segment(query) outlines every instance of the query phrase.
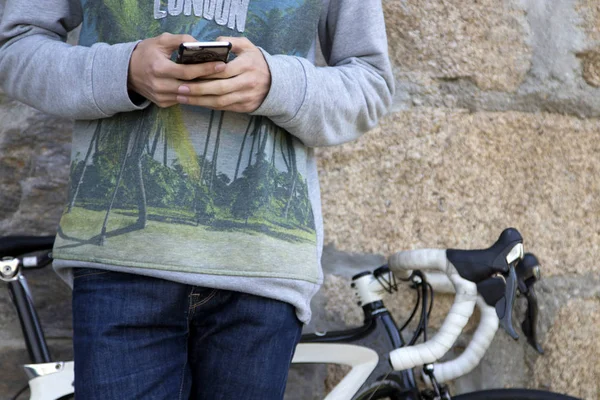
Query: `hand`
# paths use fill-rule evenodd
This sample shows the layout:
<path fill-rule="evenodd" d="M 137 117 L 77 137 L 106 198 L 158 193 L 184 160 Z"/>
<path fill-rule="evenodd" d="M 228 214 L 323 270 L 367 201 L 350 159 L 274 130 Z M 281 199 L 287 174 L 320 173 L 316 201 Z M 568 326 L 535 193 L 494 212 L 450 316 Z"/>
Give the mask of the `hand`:
<path fill-rule="evenodd" d="M 237 57 L 227 64 L 222 63 L 207 68 L 207 70 L 213 69 L 219 72 L 207 76 L 203 75 L 199 81 L 182 83 L 178 90 L 177 101 L 182 104 L 188 104 L 206 107 L 212 109 L 248 113 L 256 110 L 262 103 L 269 91 L 271 83 L 271 77 L 269 68 L 261 51 L 246 38 L 226 37 L 219 37 L 216 41 L 228 41 L 232 43 L 232 51 Z"/>
<path fill-rule="evenodd" d="M 226 64 L 222 62 L 214 62 L 199 64 L 177 64 L 170 60 L 171 55 L 179 46 L 183 42 L 195 42 L 195 38 L 189 35 L 175 35 L 164 33 L 159 36 L 141 41 L 134 50 L 130 60 L 128 78 L 128 89 L 136 92 L 161 107 L 169 107 L 179 103 L 178 98 L 178 88 L 187 81 L 212 75 L 223 70 Z"/>

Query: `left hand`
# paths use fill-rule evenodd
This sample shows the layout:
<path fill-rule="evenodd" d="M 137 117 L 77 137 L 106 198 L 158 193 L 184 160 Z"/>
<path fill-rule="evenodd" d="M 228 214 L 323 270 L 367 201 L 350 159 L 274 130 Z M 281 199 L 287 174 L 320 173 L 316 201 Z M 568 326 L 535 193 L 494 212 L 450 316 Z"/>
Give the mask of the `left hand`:
<path fill-rule="evenodd" d="M 232 61 L 226 64 L 219 65 L 215 74 L 205 76 L 200 80 L 181 83 L 178 89 L 177 101 L 181 104 L 187 104 L 205 107 L 217 110 L 230 111 L 241 113 L 248 113 L 256 110 L 262 103 L 269 91 L 271 83 L 271 76 L 270 71 L 261 51 L 246 38 L 228 37 L 218 37 L 216 41 L 228 41 L 232 43 L 232 51 L 237 57 Z"/>

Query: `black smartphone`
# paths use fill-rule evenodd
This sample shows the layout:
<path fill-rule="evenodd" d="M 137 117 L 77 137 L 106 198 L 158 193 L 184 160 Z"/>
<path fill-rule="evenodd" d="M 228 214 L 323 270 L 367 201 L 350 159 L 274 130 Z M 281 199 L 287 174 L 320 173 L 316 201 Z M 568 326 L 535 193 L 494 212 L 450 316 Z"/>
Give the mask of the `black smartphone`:
<path fill-rule="evenodd" d="M 232 45 L 230 42 L 184 42 L 179 47 L 176 62 L 182 64 L 193 64 L 216 61 L 227 62 Z"/>

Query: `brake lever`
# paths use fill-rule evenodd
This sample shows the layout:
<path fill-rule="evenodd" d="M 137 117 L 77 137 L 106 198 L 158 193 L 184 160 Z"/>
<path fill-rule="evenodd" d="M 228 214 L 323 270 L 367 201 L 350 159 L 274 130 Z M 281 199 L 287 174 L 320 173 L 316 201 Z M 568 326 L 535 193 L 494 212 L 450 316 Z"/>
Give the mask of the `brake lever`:
<path fill-rule="evenodd" d="M 516 296 L 518 281 L 515 269 L 515 261 L 520 260 L 520 256 L 518 259 L 511 260 L 508 265 L 508 271 L 504 274 L 497 273 L 490 278 L 482 281 L 477 284 L 478 291 L 482 296 L 488 305 L 495 307 L 496 313 L 499 319 L 500 326 L 516 341 L 519 337 L 513 326 L 512 321 L 513 306 Z"/>
<path fill-rule="evenodd" d="M 498 274 L 491 277 L 477 284 L 478 291 L 484 299 L 486 304 L 495 308 L 500 324 L 507 333 L 515 340 L 519 337 L 512 324 L 512 308 L 516 294 L 516 274 L 514 274 L 514 267 L 511 265 L 508 272 L 508 277 Z M 507 299 L 511 299 L 507 303 Z"/>
<path fill-rule="evenodd" d="M 514 264 L 511 264 L 506 278 L 505 292 L 503 298 L 497 302 L 495 306 L 497 314 L 500 320 L 500 324 L 505 331 L 514 339 L 516 340 L 520 337 L 516 332 L 512 324 L 512 319 L 513 307 L 516 296 L 517 286 L 517 277 Z"/>
<path fill-rule="evenodd" d="M 505 293 L 506 286 L 506 282 L 503 276 L 499 275 L 495 275 L 477 284 L 477 288 L 479 293 L 484 299 L 488 306 L 495 307 L 498 302 L 504 297 Z"/>
<path fill-rule="evenodd" d="M 537 329 L 538 311 L 538 307 L 537 298 L 533 287 L 531 287 L 526 295 L 527 301 L 528 302 L 526 315 L 521 325 L 523 331 L 527 338 L 529 344 L 540 354 L 544 354 L 544 351 L 537 339 Z"/>
<path fill-rule="evenodd" d="M 537 324 L 539 307 L 538 306 L 537 297 L 533 286 L 540 278 L 539 260 L 531 253 L 524 254 L 523 261 L 518 263 L 516 268 L 519 280 L 519 291 L 527 298 L 527 311 L 524 319 L 521 325 L 523 331 L 527 338 L 528 342 L 538 353 L 543 354 L 544 352 L 540 344 L 537 339 Z"/>

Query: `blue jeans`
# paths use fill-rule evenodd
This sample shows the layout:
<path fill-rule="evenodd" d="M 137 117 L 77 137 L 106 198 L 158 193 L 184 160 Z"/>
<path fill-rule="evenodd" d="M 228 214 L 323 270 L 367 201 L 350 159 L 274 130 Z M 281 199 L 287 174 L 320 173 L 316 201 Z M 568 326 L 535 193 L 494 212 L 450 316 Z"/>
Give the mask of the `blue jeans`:
<path fill-rule="evenodd" d="M 242 293 L 198 287 L 137 275 L 78 267 L 74 270 L 73 317 L 75 367 L 75 392 L 78 400 L 120 400 L 189 399 L 226 400 L 279 399 L 283 398 L 288 371 L 295 347 L 300 337 L 301 327 L 293 306 L 283 302 Z"/>

